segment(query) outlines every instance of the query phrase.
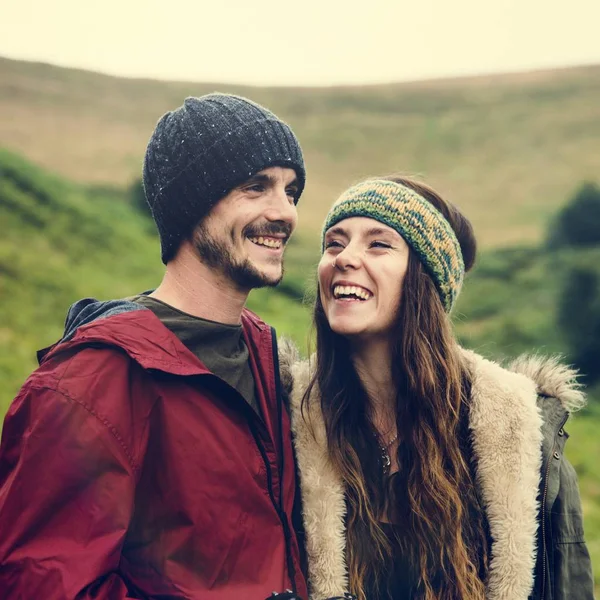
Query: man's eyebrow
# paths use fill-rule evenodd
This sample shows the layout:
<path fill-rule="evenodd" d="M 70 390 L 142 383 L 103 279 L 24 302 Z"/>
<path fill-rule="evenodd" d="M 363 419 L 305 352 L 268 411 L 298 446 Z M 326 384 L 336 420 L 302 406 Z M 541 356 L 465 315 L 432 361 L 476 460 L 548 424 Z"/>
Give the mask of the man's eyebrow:
<path fill-rule="evenodd" d="M 273 183 L 273 178 L 269 175 L 265 174 L 257 173 L 242 183 L 241 186 L 244 186 L 250 184 L 254 184 L 258 183 L 267 184 Z"/>
<path fill-rule="evenodd" d="M 277 179 L 273 176 L 268 174 L 261 173 L 257 173 L 245 181 L 241 184 L 242 186 L 254 184 L 259 183 L 272 185 L 276 183 Z M 299 181 L 296 176 L 290 183 L 286 184 L 286 188 L 289 187 L 299 187 Z"/>

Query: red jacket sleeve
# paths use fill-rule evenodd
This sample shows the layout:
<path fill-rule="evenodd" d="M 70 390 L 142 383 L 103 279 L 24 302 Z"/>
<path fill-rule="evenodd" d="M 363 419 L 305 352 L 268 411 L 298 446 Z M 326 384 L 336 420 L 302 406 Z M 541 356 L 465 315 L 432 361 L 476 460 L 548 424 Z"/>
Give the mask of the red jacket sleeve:
<path fill-rule="evenodd" d="M 128 598 L 127 587 L 119 573 L 121 550 L 133 510 L 135 483 L 135 472 L 118 436 L 89 406 L 54 389 L 36 384 L 34 379 L 27 382 L 9 409 L 4 425 L 0 449 L 0 597 L 24 600 L 72 600 L 97 599 L 116 600 Z"/>

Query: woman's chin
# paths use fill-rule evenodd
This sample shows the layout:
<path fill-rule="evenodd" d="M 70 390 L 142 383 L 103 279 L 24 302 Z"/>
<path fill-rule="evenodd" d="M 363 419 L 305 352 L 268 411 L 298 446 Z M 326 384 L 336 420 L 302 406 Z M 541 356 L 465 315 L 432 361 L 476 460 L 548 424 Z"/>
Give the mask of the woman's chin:
<path fill-rule="evenodd" d="M 348 323 L 341 320 L 335 320 L 330 322 L 330 327 L 333 332 L 344 337 L 353 338 L 361 335 L 364 331 L 364 327 L 359 326 L 355 323 Z"/>

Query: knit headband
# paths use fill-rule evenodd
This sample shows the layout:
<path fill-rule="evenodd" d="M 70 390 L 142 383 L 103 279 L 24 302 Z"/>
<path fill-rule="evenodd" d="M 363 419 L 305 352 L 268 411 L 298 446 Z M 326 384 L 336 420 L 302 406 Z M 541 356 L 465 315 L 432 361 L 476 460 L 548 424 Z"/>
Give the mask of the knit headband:
<path fill-rule="evenodd" d="M 462 286 L 465 269 L 460 245 L 452 228 L 441 212 L 419 194 L 406 186 L 388 180 L 367 180 L 352 187 L 342 194 L 332 207 L 327 216 L 323 230 L 322 247 L 324 251 L 325 234 L 334 224 L 351 217 L 369 217 L 386 225 L 398 232 L 417 255 L 434 281 L 446 312 L 450 312 Z"/>

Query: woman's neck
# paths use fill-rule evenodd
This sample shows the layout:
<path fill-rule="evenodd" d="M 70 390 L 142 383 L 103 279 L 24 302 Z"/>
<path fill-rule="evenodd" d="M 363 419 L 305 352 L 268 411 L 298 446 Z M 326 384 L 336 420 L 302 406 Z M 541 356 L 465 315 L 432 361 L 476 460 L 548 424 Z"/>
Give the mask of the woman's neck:
<path fill-rule="evenodd" d="M 392 375 L 392 349 L 388 341 L 373 341 L 368 343 L 364 343 L 356 346 L 352 355 L 352 361 L 361 382 L 368 396 L 372 413 L 373 424 L 379 432 L 383 435 L 395 429 L 396 397 L 396 390 Z"/>

